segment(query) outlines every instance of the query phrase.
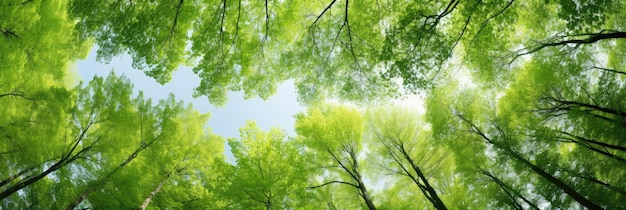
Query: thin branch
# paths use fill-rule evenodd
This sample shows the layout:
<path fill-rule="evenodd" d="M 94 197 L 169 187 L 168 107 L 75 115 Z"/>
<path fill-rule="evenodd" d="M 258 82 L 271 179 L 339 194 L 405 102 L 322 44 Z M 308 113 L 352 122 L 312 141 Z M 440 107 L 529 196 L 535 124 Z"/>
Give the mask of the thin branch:
<path fill-rule="evenodd" d="M 336 0 L 333 0 L 331 3 L 326 6 L 322 12 L 318 15 L 316 19 L 311 25 L 311 27 L 317 24 L 318 22 L 325 13 L 335 4 Z"/>
<path fill-rule="evenodd" d="M 511 63 L 519 57 L 537 52 L 547 47 L 560 46 L 564 46 L 574 44 L 574 49 L 584 44 L 591 44 L 601 40 L 612 39 L 626 38 L 626 32 L 615 31 L 611 31 L 611 33 L 605 33 L 602 31 L 598 33 L 592 33 L 572 35 L 555 36 L 546 40 L 542 42 L 537 46 L 531 48 L 527 48 L 516 51 L 514 56 L 510 62 Z M 587 38 L 581 39 L 562 39 L 569 37 L 575 37 L 578 36 L 587 36 Z"/>
<path fill-rule="evenodd" d="M 326 148 L 327 151 L 331 156 L 341 167 L 345 171 L 355 180 L 359 180 L 358 179 L 356 175 L 352 173 L 352 171 L 345 166 L 339 159 L 330 149 Z"/>
<path fill-rule="evenodd" d="M 626 75 L 626 72 L 621 71 L 613 69 L 606 68 L 594 66 L 590 69 L 595 69 L 604 71 L 614 73 Z"/>
<path fill-rule="evenodd" d="M 470 48 L 472 44 L 478 36 L 490 21 L 494 18 L 502 14 L 506 10 L 513 4 L 515 0 L 512 0 L 508 2 L 508 3 L 505 7 L 498 12 L 494 14 L 488 18 L 480 25 L 479 29 L 472 39 L 469 43 L 468 45 L 468 49 Z"/>
<path fill-rule="evenodd" d="M 12 37 L 20 39 L 20 37 L 14 32 L 10 30 L 4 28 L 0 28 L 0 31 L 7 39 L 12 36 Z"/>
<path fill-rule="evenodd" d="M 352 183 L 340 181 L 331 181 L 320 185 L 308 187 L 305 189 L 313 189 L 325 186 L 331 184 L 343 184 L 348 185 L 354 187 L 358 189 L 360 187 Z"/>
<path fill-rule="evenodd" d="M 171 47 L 172 40 L 171 40 L 175 32 L 175 31 L 181 11 L 184 1 L 185 0 L 179 0 L 179 2 L 176 8 L 176 11 L 172 26 L 171 27 L 170 32 L 168 36 L 167 40 L 170 44 Z"/>

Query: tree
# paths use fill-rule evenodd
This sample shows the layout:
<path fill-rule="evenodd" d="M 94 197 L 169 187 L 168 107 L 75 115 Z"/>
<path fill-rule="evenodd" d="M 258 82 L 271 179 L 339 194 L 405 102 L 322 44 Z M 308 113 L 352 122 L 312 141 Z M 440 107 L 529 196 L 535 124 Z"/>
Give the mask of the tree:
<path fill-rule="evenodd" d="M 163 1 L 102 1 L 98 2 L 77 0 L 71 2 L 70 9 L 71 16 L 79 21 L 76 28 L 82 37 L 94 37 L 99 46 L 99 59 L 106 61 L 117 55 L 128 52 L 133 58 L 133 66 L 144 71 L 161 83 L 169 82 L 172 72 L 180 65 L 186 64 L 194 66 L 194 71 L 202 80 L 194 95 L 206 95 L 213 104 L 224 104 L 226 100 L 226 91 L 244 90 L 247 98 L 258 95 L 265 99 L 276 91 L 276 84 L 287 79 L 291 72 L 277 69 L 274 65 L 278 60 L 264 52 L 281 52 L 294 36 L 294 33 L 278 33 L 284 29 L 289 30 L 295 26 L 292 12 L 301 10 L 299 5 L 290 2 L 268 1 L 252 2 L 232 1 L 178 1 L 174 3 Z M 138 32 L 144 35 L 137 36 Z"/>
<path fill-rule="evenodd" d="M 172 208 L 195 209 L 211 206 L 219 202 L 219 198 L 214 191 L 214 185 L 220 173 L 216 172 L 212 166 L 224 161 L 223 155 L 224 143 L 223 137 L 214 134 L 206 126 L 209 117 L 209 113 L 201 114 L 189 104 L 175 119 L 177 136 L 150 148 L 149 153 L 143 159 L 142 171 L 150 171 L 153 176 L 146 177 L 145 181 L 146 185 L 142 185 L 143 198 L 150 194 L 155 193 L 148 204 L 157 208 Z M 156 187 L 163 183 L 161 190 L 155 192 Z M 126 181 L 131 182 L 137 180 L 129 177 Z M 128 174 L 140 174 L 129 170 Z M 143 199 L 142 205 L 146 204 L 147 199 Z M 153 190 L 148 194 L 145 189 Z"/>
<path fill-rule="evenodd" d="M 601 209 L 601 206 L 589 200 L 583 195 L 563 181 L 546 171 L 542 168 L 523 157 L 517 152 L 513 150 L 510 146 L 506 145 L 509 137 L 507 133 L 498 125 L 493 125 L 495 126 L 499 136 L 503 140 L 497 140 L 489 136 L 485 133 L 473 123 L 462 115 L 457 115 L 462 121 L 468 124 L 468 130 L 473 133 L 481 137 L 484 142 L 494 147 L 509 156 L 515 161 L 529 168 L 540 176 L 558 187 L 566 194 L 582 205 L 590 209 Z"/>
<path fill-rule="evenodd" d="M 220 138 L 203 131 L 209 115 L 201 115 L 191 107 L 183 108 L 183 103 L 175 101 L 173 96 L 155 106 L 140 93 L 136 98 L 131 98 L 132 86 L 128 80 L 112 73 L 107 78 L 95 77 L 87 86 L 80 85 L 71 91 L 61 88 L 56 89 L 51 98 L 37 98 L 36 104 L 48 111 L 38 111 L 29 117 L 35 123 L 29 123 L 26 130 L 38 131 L 27 136 L 11 126 L 4 130 L 8 138 L 15 140 L 13 144 L 6 144 L 8 149 L 15 150 L 14 154 L 4 155 L 10 175 L 2 180 L 2 192 L 3 206 L 8 208 L 69 205 L 67 209 L 73 209 L 85 199 L 89 201 L 82 206 L 112 207 L 138 207 L 141 201 L 131 199 L 143 197 L 149 189 L 136 185 L 139 188 L 126 187 L 124 191 L 108 189 L 111 185 L 116 185 L 128 181 L 145 184 L 165 173 L 179 187 L 187 187 L 185 183 L 208 179 L 204 164 L 210 164 L 222 147 Z M 178 202 L 190 202 L 180 198 L 184 196 L 209 199 L 202 188 L 198 193 L 185 188 L 185 193 L 178 193 L 165 199 L 159 197 L 155 199 L 170 200 L 165 206 Z M 20 140 L 27 137 L 40 141 L 45 138 L 47 134 L 47 141 L 23 147 L 19 144 L 30 142 Z M 120 193 L 130 199 L 120 199 L 112 203 L 109 196 L 114 196 Z M 146 160 L 139 160 L 140 164 L 134 164 L 137 157 L 141 159 L 146 150 L 152 155 Z M 37 156 L 29 157 L 30 152 L 47 151 Z M 167 184 L 163 190 L 168 193 L 174 189 Z M 49 120 L 57 120 L 57 124 L 48 124 Z M 44 192 L 55 192 L 53 198 Z M 50 158 L 44 161 L 38 161 L 43 158 Z"/>
<path fill-rule="evenodd" d="M 438 149 L 431 141 L 428 130 L 422 130 L 423 125 L 420 125 L 417 113 L 396 108 L 384 110 L 385 109 L 374 110 L 368 119 L 369 128 L 371 137 L 376 144 L 372 144 L 373 148 L 379 148 L 374 150 L 377 157 L 382 160 L 380 164 L 382 168 L 388 170 L 391 174 L 398 175 L 409 178 L 419 189 L 427 200 L 437 209 L 448 209 L 442 200 L 439 195 L 442 191 L 438 193 L 431 181 L 426 177 L 433 177 L 434 174 L 442 174 L 443 170 L 439 171 L 442 166 L 452 167 L 447 160 L 451 160 L 443 149 Z M 439 182 L 444 182 L 445 176 L 439 175 L 435 175 L 434 180 L 442 180 Z"/>
<path fill-rule="evenodd" d="M 93 169 L 92 174 L 99 174 L 94 177 L 87 177 L 86 184 L 70 202 L 66 209 L 73 209 L 86 199 L 91 206 L 107 208 L 123 208 L 138 205 L 135 197 L 143 197 L 147 186 L 151 186 L 155 179 L 162 185 L 167 181 L 173 181 L 179 185 L 194 179 L 199 179 L 196 174 L 200 171 L 201 164 L 211 164 L 214 156 L 212 151 L 220 151 L 221 145 L 219 138 L 214 137 L 209 133 L 204 133 L 203 126 L 208 119 L 208 115 L 201 115 L 190 106 L 185 109 L 182 101 L 176 101 L 173 96 L 153 106 L 150 100 L 144 100 L 141 92 L 138 97 L 133 100 L 134 114 L 128 115 L 124 120 L 127 124 L 124 132 L 112 133 L 111 138 L 125 139 L 125 144 L 107 157 L 102 153 L 106 162 L 102 161 Z M 135 188 L 128 187 L 123 191 L 106 188 L 111 185 L 129 182 L 142 183 Z M 120 194 L 117 204 L 111 203 L 104 195 L 112 196 Z M 153 198 L 143 200 L 144 208 L 148 206 Z M 89 200 L 91 193 L 102 194 Z M 182 202 L 176 197 L 172 197 L 173 202 Z M 170 185 L 166 185 L 164 191 L 169 191 Z M 142 158 L 144 153 L 148 153 L 146 159 Z M 150 191 L 155 194 L 162 189 Z M 134 164 L 138 157 L 140 163 Z M 186 194 L 194 193 L 190 190 Z"/>
<path fill-rule="evenodd" d="M 534 57 L 519 67 L 515 67 L 516 75 L 509 87 L 503 91 L 474 87 L 463 90 L 440 89 L 429 96 L 428 115 L 435 135 L 445 139 L 455 155 L 461 157 L 457 162 L 463 174 L 473 171 L 483 174 L 472 181 L 486 180 L 488 184 L 480 193 L 496 199 L 500 205 L 509 205 L 521 208 L 541 207 L 546 205 L 567 208 L 583 205 L 592 207 L 615 208 L 618 204 L 623 188 L 619 179 L 609 178 L 622 169 L 614 169 L 622 163 L 621 145 L 612 137 L 623 132 L 619 110 L 623 109 L 617 99 L 622 97 L 619 88 L 620 73 L 587 68 L 594 59 L 589 49 L 579 49 L 577 54 L 558 54 L 559 49 L 545 49 L 535 55 L 553 54 L 553 57 Z M 464 168 L 464 159 L 471 159 L 475 166 Z M 461 143 L 478 137 L 479 143 Z M 464 131 L 473 135 L 465 136 Z M 515 177 L 506 174 L 516 173 Z M 464 144 L 464 148 L 457 147 Z"/>
<path fill-rule="evenodd" d="M 4 2 L 1 7 L 0 40 L 0 94 L 0 156 L 2 162 L 0 172 L 0 191 L 3 208 L 24 208 L 39 203 L 45 203 L 43 193 L 49 189 L 51 182 L 46 178 L 48 174 L 54 173 L 83 155 L 75 155 L 79 150 L 88 148 L 88 140 L 75 131 L 76 125 L 72 123 L 72 104 L 77 98 L 76 91 L 69 90 L 75 85 L 73 72 L 66 71 L 73 61 L 85 57 L 88 50 L 88 41 L 74 38 L 73 23 L 67 19 L 67 10 L 61 9 L 67 5 L 67 1 L 24 1 L 22 2 Z M 70 143 L 87 142 L 84 148 L 77 148 L 71 153 Z M 26 196 L 17 196 L 15 192 L 21 192 Z"/>
<path fill-rule="evenodd" d="M 619 206 L 618 201 L 623 196 L 620 192 L 625 189 L 620 178 L 613 175 L 622 171 L 618 166 L 624 164 L 623 144 L 619 141 L 624 131 L 620 110 L 624 109 L 620 99 L 623 94 L 621 89 L 619 73 L 586 68 L 589 63 L 587 55 L 580 53 L 576 57 L 568 56 L 557 59 L 534 59 L 522 69 L 516 81 L 501 99 L 500 106 L 501 113 L 510 120 L 510 126 L 523 126 L 527 137 L 540 144 L 535 145 L 535 156 L 545 158 L 545 163 L 554 173 L 563 174 L 561 178 L 568 181 L 575 189 L 579 189 L 591 200 L 607 208 Z M 545 71 L 552 67 L 567 69 L 569 71 Z M 605 193 L 608 189 L 612 193 Z"/>
<path fill-rule="evenodd" d="M 224 181 L 225 189 L 221 192 L 224 199 L 228 201 L 227 209 L 272 209 L 301 208 L 306 205 L 308 194 L 305 189 L 309 177 L 305 161 L 294 141 L 286 139 L 284 132 L 278 129 L 272 129 L 268 132 L 261 131 L 255 123 L 250 121 L 240 129 L 241 139 L 230 139 L 229 144 L 236 162 L 234 166 L 224 162 L 215 169 L 222 172 L 221 177 Z"/>
<path fill-rule="evenodd" d="M 26 175 L 20 172 L 22 175 L 19 180 L 13 180 L 11 184 L 6 186 L 0 194 L 0 198 L 4 199 L 21 189 L 26 187 L 43 179 L 50 174 L 60 169 L 65 168 L 83 159 L 88 159 L 98 153 L 98 146 L 110 144 L 115 146 L 115 140 L 106 138 L 107 130 L 113 128 L 117 122 L 113 123 L 113 121 L 127 113 L 126 107 L 129 100 L 132 86 L 131 86 L 121 78 L 111 75 L 106 81 L 101 78 L 96 78 L 87 86 L 83 89 L 79 88 L 76 94 L 76 102 L 70 107 L 61 108 L 70 112 L 61 112 L 67 114 L 60 120 L 59 124 L 67 126 L 64 130 L 59 130 L 65 135 L 53 136 L 49 144 L 43 144 L 41 149 L 50 149 L 52 153 L 49 160 L 41 162 L 37 167 L 41 172 L 33 171 L 32 174 Z M 69 101 L 63 101 L 65 105 Z M 29 153 L 22 153 L 23 156 Z M 47 164 L 51 164 L 48 168 Z M 19 178 L 13 176 L 11 178 Z"/>
<path fill-rule="evenodd" d="M 316 163 L 326 168 L 325 173 L 330 173 L 338 178 L 331 181 L 325 181 L 319 185 L 308 187 L 308 189 L 314 189 L 333 184 L 341 185 L 354 189 L 369 209 L 376 209 L 376 208 L 365 184 L 360 162 L 358 157 L 362 149 L 364 123 L 361 114 L 355 109 L 347 106 L 325 105 L 321 105 L 317 107 L 310 108 L 306 114 L 300 114 L 296 116 L 296 130 L 302 142 L 315 159 Z"/>
<path fill-rule="evenodd" d="M 438 78 L 455 55 L 468 60 L 467 67 L 482 81 L 496 81 L 497 85 L 502 85 L 508 74 L 499 70 L 517 58 L 549 48 L 571 49 L 605 40 L 623 39 L 625 29 L 620 25 L 622 2 L 609 0 L 588 2 L 578 5 L 568 1 L 463 1 L 453 0 L 441 2 L 425 1 L 400 2 L 396 1 L 363 1 L 335 0 L 319 3 L 307 3 L 291 1 L 262 1 L 254 3 L 238 1 L 165 2 L 159 1 L 149 4 L 145 2 L 103 1 L 97 3 L 80 0 L 74 0 L 70 8 L 72 16 L 80 21 L 77 28 L 81 37 L 95 37 L 100 49 L 99 56 L 105 60 L 127 52 L 132 55 L 135 68 L 146 70 L 147 74 L 162 83 L 169 81 L 172 72 L 180 65 L 191 65 L 202 80 L 194 94 L 208 96 L 212 103 L 224 104 L 226 92 L 244 90 L 246 97 L 259 96 L 265 99 L 274 93 L 277 84 L 289 79 L 295 79 L 302 102 L 311 102 L 322 96 L 330 95 L 350 100 L 366 101 L 398 94 L 400 85 L 410 94 L 437 85 Z M 519 35 L 512 27 L 529 32 Z M 131 24 L 117 24 L 130 18 Z M 184 53 L 188 47 L 192 53 Z"/>
<path fill-rule="evenodd" d="M 26 0 L 0 3 L 0 177 L 1 208 L 14 209 L 47 208 L 163 209 L 326 208 L 413 209 L 426 207 L 458 209 L 622 208 L 626 193 L 624 174 L 626 121 L 625 87 L 626 73 L 626 2 L 611 0 L 583 1 L 509 0 L 437 1 L 329 0 L 321 2 L 285 1 L 198 0 L 154 1 Z M 211 103 L 224 105 L 228 91 L 243 91 L 246 98 L 271 96 L 280 82 L 294 80 L 300 101 L 311 106 L 307 112 L 296 115 L 296 137 L 289 137 L 278 129 L 263 132 L 252 122 L 241 129 L 241 138 L 228 140 L 237 162 L 229 164 L 222 155 L 224 140 L 204 127 L 209 118 L 171 97 L 153 104 L 140 93 L 134 94 L 131 80 L 112 74 L 78 86 L 71 64 L 84 56 L 97 43 L 99 59 L 105 62 L 119 55 L 130 54 L 134 66 L 161 83 L 169 81 L 173 72 L 181 66 L 190 66 L 202 81 L 193 94 L 208 97 Z M 324 104 L 325 98 L 348 100 L 360 106 L 382 103 L 387 99 L 415 93 L 426 97 L 426 117 L 385 105 L 381 109 Z"/>

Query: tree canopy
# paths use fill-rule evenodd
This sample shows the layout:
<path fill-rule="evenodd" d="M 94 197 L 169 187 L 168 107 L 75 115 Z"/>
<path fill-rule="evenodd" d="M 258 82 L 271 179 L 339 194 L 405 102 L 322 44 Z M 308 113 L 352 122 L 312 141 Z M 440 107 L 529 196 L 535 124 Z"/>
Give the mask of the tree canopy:
<path fill-rule="evenodd" d="M 253 1 L 231 0 L 103 0 L 0 0 L 0 209 L 432 209 L 621 209 L 626 198 L 626 141 L 626 3 L 615 0 L 578 1 L 570 0 L 504 0 L 446 1 L 344 0 L 310 1 L 278 0 Z M 181 66 L 189 66 L 201 80 L 193 96 L 207 96 L 212 105 L 225 105 L 229 91 L 243 91 L 246 98 L 271 98 L 281 83 L 293 79 L 300 102 L 309 109 L 295 116 L 294 136 L 279 127 L 264 131 L 252 120 L 240 128 L 240 137 L 227 139 L 213 133 L 207 125 L 210 115 L 172 96 L 156 101 L 135 90 L 131 79 L 112 73 L 80 81 L 73 65 L 97 47 L 97 60 L 106 63 L 119 56 L 131 56 L 133 67 L 164 85 Z M 394 104 L 393 100 L 415 95 L 423 102 L 410 107 Z"/>

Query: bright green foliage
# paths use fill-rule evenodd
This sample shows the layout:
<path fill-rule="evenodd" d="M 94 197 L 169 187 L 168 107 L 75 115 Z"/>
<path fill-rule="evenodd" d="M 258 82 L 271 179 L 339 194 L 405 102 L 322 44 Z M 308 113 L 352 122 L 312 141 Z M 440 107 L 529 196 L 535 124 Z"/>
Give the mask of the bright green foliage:
<path fill-rule="evenodd" d="M 282 33 L 296 28 L 292 12 L 300 10 L 299 6 L 289 1 L 284 2 L 278 1 L 253 2 L 233 1 L 187 1 L 181 0 L 176 2 L 158 1 L 98 1 L 78 0 L 72 2 L 70 9 L 72 16 L 80 20 L 76 27 L 83 37 L 94 37 L 99 45 L 99 59 L 106 61 L 123 53 L 129 53 L 133 58 L 133 67 L 143 70 L 160 83 L 167 83 L 171 78 L 171 74 L 180 65 L 194 65 L 194 71 L 202 80 L 194 95 L 207 95 L 213 104 L 225 104 L 227 91 L 245 90 L 246 97 L 258 96 L 266 99 L 276 91 L 276 85 L 288 78 L 289 72 L 274 66 L 279 58 L 266 52 L 280 52 L 294 39 L 295 33 Z"/>
<path fill-rule="evenodd" d="M 322 105 L 318 108 L 312 108 L 305 114 L 301 114 L 296 117 L 297 121 L 296 131 L 301 135 L 307 137 L 302 139 L 303 143 L 315 150 L 323 151 L 328 149 L 335 153 L 341 150 L 344 145 L 352 147 L 356 150 L 361 150 L 362 137 L 364 128 L 363 124 L 364 120 L 360 113 L 355 108 L 346 106 L 330 105 Z M 332 157 L 327 157 L 327 159 L 332 159 Z M 323 130 L 327 132 L 318 132 Z"/>
<path fill-rule="evenodd" d="M 8 167 L 3 175 L 2 199 L 9 199 L 2 206 L 7 208 L 52 206 L 60 208 L 70 204 L 75 206 L 84 201 L 83 206 L 110 208 L 138 208 L 163 177 L 168 177 L 168 181 L 161 193 L 166 195 L 154 197 L 156 205 L 165 207 L 206 206 L 205 200 L 210 198 L 209 192 L 201 186 L 202 180 L 212 177 L 204 164 L 211 164 L 215 156 L 222 153 L 223 142 L 220 138 L 204 132 L 204 127 L 209 115 L 201 115 L 191 107 L 186 108 L 171 97 L 154 106 L 140 94 L 135 99 L 131 98 L 132 86 L 125 78 L 112 74 L 105 79 L 96 76 L 88 85 L 71 90 L 53 88 L 57 97 L 47 100 L 43 98 L 33 99 L 33 103 L 46 109 L 28 117 L 36 123 L 23 124 L 8 124 L 3 148 L 10 152 L 3 154 Z M 26 131 L 33 130 L 30 134 L 17 132 L 21 126 Z M 34 137 L 38 142 L 27 142 Z M 51 198 L 47 192 L 52 192 L 55 196 Z M 40 117 L 46 123 L 38 123 Z M 51 119 L 58 123 L 48 123 Z M 14 193 L 22 189 L 21 193 Z"/>
<path fill-rule="evenodd" d="M 343 187 L 338 192 L 353 192 L 359 196 L 364 204 L 371 210 L 376 209 L 370 194 L 364 180 L 363 169 L 364 166 L 362 158 L 359 158 L 363 151 L 363 142 L 364 120 L 360 113 L 354 108 L 346 106 L 340 106 L 329 104 L 310 108 L 306 114 L 300 114 L 296 116 L 296 130 L 300 136 L 300 140 L 305 147 L 305 152 L 309 153 L 312 162 L 320 169 L 317 176 L 322 179 L 322 183 L 309 188 L 314 189 L 331 185 L 339 185 Z M 351 198 L 354 200 L 359 198 Z"/>
<path fill-rule="evenodd" d="M 155 206 L 161 208 L 181 208 L 186 209 L 206 205 L 206 201 L 211 196 L 202 184 L 203 180 L 210 180 L 211 174 L 206 166 L 212 164 L 214 159 L 222 153 L 223 141 L 220 137 L 215 136 L 204 130 L 204 125 L 208 119 L 208 115 L 200 114 L 190 106 L 185 109 L 182 103 L 175 101 L 173 96 L 165 100 L 161 101 L 155 106 L 151 106 L 148 100 L 138 106 L 138 113 L 135 120 L 127 119 L 126 121 L 134 121 L 136 125 L 129 125 L 128 128 L 136 128 L 131 132 L 135 137 L 128 135 L 124 137 L 126 146 L 114 152 L 119 157 L 107 159 L 112 166 L 100 168 L 95 174 L 102 174 L 83 188 L 82 194 L 95 187 L 94 191 L 86 197 L 90 206 L 101 208 L 136 208 L 143 204 L 147 207 Z M 121 185 L 126 190 L 120 191 Z M 158 185 L 162 185 L 159 189 L 155 190 Z M 136 101 L 143 101 L 140 97 Z M 152 197 L 147 198 L 153 193 Z"/>
<path fill-rule="evenodd" d="M 267 98 L 276 91 L 276 84 L 294 78 L 301 102 L 310 103 L 325 97 L 336 97 L 348 100 L 365 102 L 405 93 L 413 93 L 440 85 L 441 73 L 449 69 L 460 60 L 484 85 L 504 87 L 511 73 L 511 63 L 526 55 L 548 48 L 570 50 L 584 44 L 625 37 L 622 11 L 626 5 L 620 1 L 607 0 L 586 2 L 578 4 L 574 1 L 515 0 L 461 1 L 457 0 L 443 1 L 381 1 L 367 0 L 363 1 L 335 0 L 323 2 L 275 1 L 219 1 L 215 0 L 193 1 L 99 1 L 73 0 L 70 9 L 72 17 L 78 19 L 77 27 L 81 37 L 94 37 L 100 47 L 99 56 L 105 61 L 126 52 L 133 57 L 133 64 L 161 83 L 169 82 L 172 72 L 180 65 L 190 65 L 201 79 L 201 85 L 195 89 L 195 96 L 206 95 L 213 104 L 225 104 L 227 92 L 243 90 L 247 98 L 257 96 Z"/>
<path fill-rule="evenodd" d="M 272 129 L 268 132 L 261 131 L 254 122 L 248 122 L 245 127 L 240 128 L 241 139 L 229 139 L 229 142 L 236 162 L 234 166 L 227 163 L 218 164 L 217 170 L 222 172 L 220 175 L 224 185 L 220 197 L 228 202 L 224 209 L 286 209 L 291 208 L 300 209 L 307 204 L 309 193 L 305 191 L 309 176 L 306 161 L 296 146 L 294 141 L 287 140 L 284 132 L 278 129 Z"/>
<path fill-rule="evenodd" d="M 28 95 L 32 91 L 53 86 L 63 86 L 70 87 L 74 85 L 71 77 L 73 73 L 66 72 L 70 63 L 80 58 L 85 58 L 89 49 L 87 39 L 78 39 L 74 36 L 73 22 L 68 19 L 66 9 L 68 2 L 63 0 L 54 0 L 52 1 L 3 1 L 0 12 L 0 64 L 1 79 L 0 90 L 2 94 L 13 92 Z"/>
<path fill-rule="evenodd" d="M 457 164 L 469 183 L 483 183 L 481 189 L 475 186 L 469 189 L 483 196 L 469 197 L 469 201 L 476 204 L 499 206 L 516 206 L 520 208 L 572 208 L 583 206 L 590 208 L 619 208 L 626 192 L 621 177 L 626 148 L 620 140 L 625 131 L 622 100 L 624 75 L 617 70 L 603 67 L 602 61 L 592 55 L 599 50 L 613 52 L 608 48 L 593 48 L 582 45 L 576 54 L 565 54 L 555 49 L 546 49 L 535 53 L 529 61 L 516 68 L 516 76 L 501 98 L 489 98 L 488 90 L 450 90 L 453 86 L 434 92 L 428 103 L 428 114 L 435 134 L 443 139 L 449 139 L 447 143 L 457 158 Z M 467 92 L 482 92 L 484 96 L 472 95 Z"/>
<path fill-rule="evenodd" d="M 417 113 L 397 108 L 390 109 L 380 109 L 372 111 L 368 117 L 370 136 L 372 142 L 371 147 L 373 151 L 370 155 L 379 163 L 380 167 L 388 173 L 400 177 L 392 177 L 398 182 L 392 183 L 397 185 L 390 190 L 394 193 L 406 193 L 407 195 L 402 197 L 407 197 L 417 190 L 414 188 L 405 188 L 403 192 L 403 186 L 407 186 L 407 184 L 413 184 L 424 194 L 420 198 L 426 198 L 422 202 L 430 202 L 432 206 L 438 209 L 447 209 L 447 204 L 441 200 L 441 195 L 447 187 L 454 168 L 452 161 L 452 154 L 448 153 L 445 148 L 436 144 L 429 130 L 423 125 L 424 121 L 419 119 Z M 400 181 L 400 179 L 404 179 L 411 182 Z"/>
<path fill-rule="evenodd" d="M 88 49 L 83 40 L 74 39 L 72 30 L 73 24 L 67 18 L 66 1 L 36 1 L 12 2 L 4 1 L 0 9 L 0 72 L 0 142 L 0 184 L 2 208 L 25 208 L 32 202 L 39 202 L 44 196 L 49 197 L 48 191 L 54 182 L 43 178 L 47 174 L 72 161 L 72 153 L 67 145 L 81 138 L 73 131 L 74 124 L 71 119 L 73 111 L 72 103 L 77 97 L 76 93 L 65 88 L 75 85 L 72 77 L 75 73 L 65 71 L 71 62 L 85 56 Z M 16 196 L 16 191 L 21 190 L 26 196 Z"/>
<path fill-rule="evenodd" d="M 0 143 L 0 153 L 4 162 L 0 173 L 3 177 L 7 176 L 12 172 L 36 166 L 46 161 L 51 161 L 53 157 L 60 154 L 63 143 L 52 139 L 63 139 L 64 132 L 69 122 L 63 119 L 71 111 L 67 102 L 74 98 L 75 94 L 63 88 L 67 85 L 74 86 L 69 77 L 73 74 L 65 71 L 71 62 L 86 55 L 87 48 L 64 33 L 71 30 L 73 25 L 66 19 L 66 11 L 62 9 L 68 4 L 64 1 L 31 2 L 27 1 L 21 4 L 17 2 L 3 2 L 0 11 L 0 82 L 0 130 L 3 134 Z M 50 141 L 40 141 L 49 137 Z M 57 122 L 52 125 L 48 122 Z"/>
<path fill-rule="evenodd" d="M 0 203 L 2 209 L 96 208 L 101 209 L 415 209 L 427 208 L 472 209 L 621 209 L 626 196 L 624 165 L 626 161 L 626 85 L 626 2 L 617 0 L 576 1 L 566 0 L 503 0 L 447 1 L 339 0 L 317 1 L 147 0 L 117 1 L 63 0 L 0 1 Z M 172 74 L 180 65 L 190 66 L 202 80 L 194 95 L 206 95 L 213 104 L 224 105 L 229 91 L 243 91 L 246 98 L 271 96 L 280 82 L 294 80 L 300 101 L 311 106 L 307 112 L 296 115 L 296 136 L 291 138 L 278 129 L 263 132 L 252 122 L 241 128 L 241 138 L 228 140 L 236 162 L 228 164 L 222 154 L 224 140 L 205 127 L 209 116 L 171 97 L 154 103 L 133 91 L 132 81 L 114 74 L 77 85 L 71 63 L 84 57 L 93 43 L 98 44 L 98 59 L 106 62 L 119 55 L 130 54 L 134 66 L 162 84 L 170 80 Z M 416 91 L 426 97 L 426 116 L 389 105 L 372 109 L 322 103 L 325 98 L 338 98 L 362 105 Z"/>
<path fill-rule="evenodd" d="M 381 8 L 371 8 L 377 1 L 341 2 L 322 4 L 317 2 L 271 1 L 248 2 L 244 1 L 179 1 L 175 2 L 157 1 L 89 1 L 77 0 L 71 2 L 70 13 L 80 21 L 76 27 L 82 37 L 94 37 L 99 46 L 98 58 L 105 62 L 118 55 L 128 52 L 133 58 L 133 65 L 161 83 L 169 82 L 172 73 L 180 65 L 190 65 L 194 67 L 194 71 L 201 79 L 201 84 L 195 90 L 195 95 L 206 95 L 213 104 L 221 105 L 225 103 L 227 91 L 244 91 L 247 98 L 257 96 L 265 99 L 275 93 L 278 84 L 288 79 L 295 79 L 303 101 L 310 101 L 327 94 L 353 99 L 380 97 L 393 90 L 390 83 L 380 79 L 375 60 L 381 47 L 383 16 L 373 19 L 366 15 L 373 12 L 381 14 L 392 12 Z M 309 15 L 313 11 L 319 11 L 319 15 Z"/>
<path fill-rule="evenodd" d="M 183 4 L 184 0 L 174 3 L 159 3 L 152 1 L 70 1 L 69 10 L 72 17 L 84 17 L 76 25 L 77 30 L 81 32 L 80 37 L 89 38 L 93 37 L 99 45 L 98 58 L 103 61 L 109 61 L 113 56 L 126 52 L 130 45 L 133 50 L 129 52 L 134 58 L 133 67 L 141 69 L 150 68 L 146 73 L 161 83 L 169 81 L 173 70 L 184 61 L 187 32 L 191 26 L 191 22 L 196 15 L 193 11 L 200 9 L 192 3 Z M 152 29 L 147 31 L 148 25 Z"/>

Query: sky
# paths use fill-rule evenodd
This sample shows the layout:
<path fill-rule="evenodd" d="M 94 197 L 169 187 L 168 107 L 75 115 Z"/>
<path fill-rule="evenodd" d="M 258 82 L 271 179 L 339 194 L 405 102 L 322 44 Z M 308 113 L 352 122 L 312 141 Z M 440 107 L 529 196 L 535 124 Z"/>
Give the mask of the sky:
<path fill-rule="evenodd" d="M 135 94 L 142 90 L 145 97 L 151 97 L 153 101 L 167 98 L 169 93 L 173 93 L 177 99 L 193 104 L 194 108 L 203 113 L 209 112 L 211 116 L 208 125 L 214 133 L 226 138 L 239 137 L 239 128 L 244 126 L 247 120 L 255 121 L 262 130 L 268 131 L 273 127 L 279 127 L 292 136 L 296 135 L 293 129 L 295 121 L 294 115 L 306 109 L 299 105 L 296 98 L 295 86 L 289 81 L 279 86 L 276 94 L 265 101 L 259 98 L 244 100 L 242 92 L 229 92 L 229 101 L 222 107 L 216 107 L 210 104 L 206 96 L 192 98 L 193 89 L 199 85 L 200 80 L 189 67 L 181 67 L 173 73 L 172 80 L 165 85 L 161 85 L 141 71 L 132 68 L 132 59 L 127 55 L 115 57 L 109 64 L 97 62 L 96 57 L 97 46 L 93 48 L 86 60 L 78 61 L 76 66 L 79 75 L 85 83 L 90 81 L 96 75 L 106 77 L 111 71 L 115 71 L 117 75 L 125 75 L 134 85 Z M 228 159 L 233 157 L 227 154 Z M 225 151 L 230 151 L 227 146 Z"/>
<path fill-rule="evenodd" d="M 190 67 L 181 67 L 173 73 L 171 81 L 163 86 L 147 76 L 141 71 L 132 68 L 132 58 L 127 55 L 115 57 L 108 64 L 96 62 L 97 46 L 90 51 L 88 58 L 77 62 L 76 66 L 78 74 L 85 83 L 89 82 L 95 75 L 106 77 L 111 71 L 115 71 L 117 75 L 124 75 L 133 83 L 135 94 L 142 90 L 145 97 L 151 98 L 155 101 L 167 98 L 170 93 L 174 93 L 176 100 L 182 100 L 186 103 L 191 103 L 195 109 L 202 113 L 210 112 L 210 117 L 207 126 L 216 134 L 226 138 L 239 138 L 239 128 L 244 126 L 248 120 L 255 121 L 262 130 L 268 131 L 273 127 L 277 127 L 283 130 L 290 136 L 295 136 L 294 126 L 295 120 L 294 115 L 307 110 L 298 104 L 296 90 L 292 81 L 285 82 L 278 87 L 277 93 L 266 100 L 256 98 L 245 100 L 242 92 L 230 92 L 228 101 L 223 107 L 216 107 L 210 104 L 206 96 L 192 98 L 193 89 L 199 85 L 200 79 L 195 75 Z M 418 113 L 425 113 L 422 97 L 410 96 L 403 100 L 391 102 L 406 107 L 417 108 Z M 234 162 L 229 146 L 225 144 L 226 157 L 228 161 Z"/>

